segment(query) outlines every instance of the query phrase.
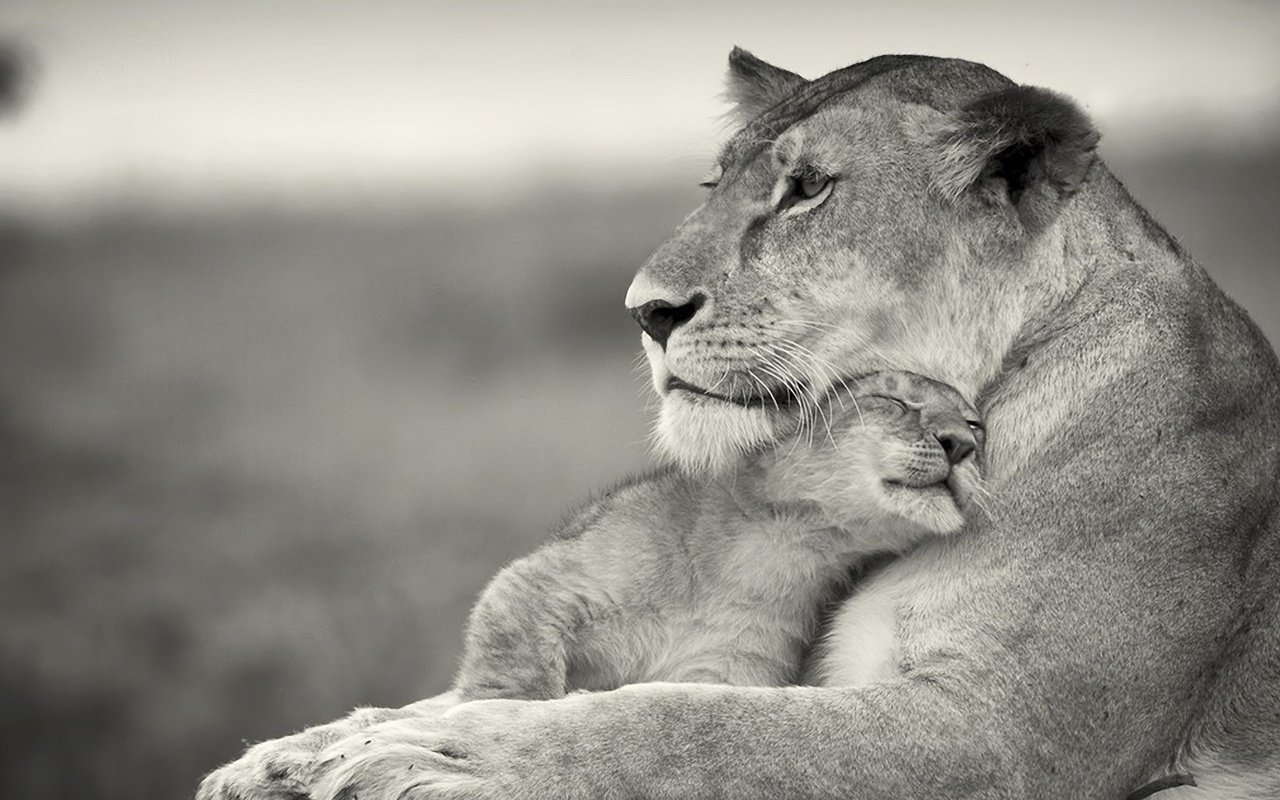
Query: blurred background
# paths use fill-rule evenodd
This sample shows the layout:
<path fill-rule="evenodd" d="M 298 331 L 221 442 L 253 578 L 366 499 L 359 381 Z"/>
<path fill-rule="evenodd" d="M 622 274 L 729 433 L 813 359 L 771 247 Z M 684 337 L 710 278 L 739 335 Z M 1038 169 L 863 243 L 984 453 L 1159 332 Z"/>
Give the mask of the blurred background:
<path fill-rule="evenodd" d="M 358 704 L 399 705 L 447 688 L 468 604 L 500 564 L 532 548 L 570 505 L 647 461 L 646 372 L 636 369 L 638 337 L 620 302 L 633 271 L 700 199 L 695 186 L 725 136 L 719 91 L 732 44 L 811 77 L 882 52 L 919 52 L 979 59 L 1017 79 L 1073 94 L 1097 119 L 1110 166 L 1279 342 L 1280 5 L 1266 2 L 1027 2 L 767 3 L 431 2 L 7 0 L 0 10 L 0 796 L 19 798 L 171 798 L 189 796 L 201 774 L 256 741 L 332 718 Z"/>

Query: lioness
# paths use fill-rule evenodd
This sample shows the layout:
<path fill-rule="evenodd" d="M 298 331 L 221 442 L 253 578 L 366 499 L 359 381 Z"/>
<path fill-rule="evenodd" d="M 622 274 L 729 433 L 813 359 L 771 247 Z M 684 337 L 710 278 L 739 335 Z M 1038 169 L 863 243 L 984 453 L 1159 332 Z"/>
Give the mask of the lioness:
<path fill-rule="evenodd" d="M 819 687 L 760 688 L 693 684 L 642 684 L 548 701 L 482 700 L 439 714 L 427 703 L 370 727 L 371 713 L 258 751 L 291 752 L 312 797 L 409 798 L 939 798 L 1122 798 L 1173 785 L 1161 798 L 1280 798 L 1280 365 L 1257 329 L 1094 156 L 1097 133 L 1074 103 L 969 62 L 912 56 L 877 57 L 810 81 L 736 49 L 730 58 L 730 86 L 742 125 L 723 151 L 707 199 L 640 270 L 628 293 L 661 399 L 662 442 L 672 457 L 690 466 L 721 463 L 773 439 L 793 407 L 771 408 L 757 400 L 790 384 L 820 388 L 873 370 L 906 369 L 953 385 L 977 400 L 988 430 L 984 478 L 1000 499 L 1000 511 L 952 536 L 926 540 L 856 589 L 830 633 Z M 279 797 L 289 784 L 252 753 L 206 784 L 203 796 Z M 317 745 L 367 725 L 316 759 Z"/>
<path fill-rule="evenodd" d="M 455 691 L 462 700 L 489 698 L 552 699 L 574 689 L 610 689 L 631 683 L 660 680 L 775 686 L 796 683 L 823 609 L 841 593 L 859 560 L 878 553 L 902 553 L 928 536 L 955 533 L 964 523 L 963 509 L 980 489 L 977 464 L 981 430 L 976 411 L 951 388 L 909 373 L 878 373 L 838 387 L 819 406 L 820 419 L 798 429 L 771 449 L 744 457 L 727 475 L 669 469 L 616 488 L 576 514 L 550 543 L 507 567 L 491 582 L 473 611 Z"/>

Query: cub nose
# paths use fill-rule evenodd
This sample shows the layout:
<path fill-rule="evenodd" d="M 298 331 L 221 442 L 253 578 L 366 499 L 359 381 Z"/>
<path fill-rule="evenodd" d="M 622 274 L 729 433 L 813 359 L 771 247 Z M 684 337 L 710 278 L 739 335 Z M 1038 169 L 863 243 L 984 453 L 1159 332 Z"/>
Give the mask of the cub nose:
<path fill-rule="evenodd" d="M 705 302 L 706 298 L 701 294 L 696 294 L 680 306 L 664 300 L 652 300 L 629 310 L 632 316 L 646 334 L 665 350 L 667 341 L 674 330 L 692 319 Z"/>
<path fill-rule="evenodd" d="M 950 464 L 955 465 L 977 450 L 977 442 L 974 434 L 967 424 L 963 427 L 953 426 L 934 432 L 935 437 L 942 447 Z"/>

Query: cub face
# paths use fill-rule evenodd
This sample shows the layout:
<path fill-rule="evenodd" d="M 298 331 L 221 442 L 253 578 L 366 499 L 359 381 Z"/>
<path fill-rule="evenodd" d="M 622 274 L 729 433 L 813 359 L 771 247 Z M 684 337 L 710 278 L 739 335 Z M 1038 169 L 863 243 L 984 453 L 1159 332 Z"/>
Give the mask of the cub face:
<path fill-rule="evenodd" d="M 760 454 L 755 464 L 760 493 L 766 502 L 792 513 L 800 513 L 822 525 L 858 531 L 873 526 L 882 535 L 953 533 L 964 524 L 966 510 L 983 493 L 980 469 L 985 433 L 976 410 L 955 388 L 911 373 L 886 371 L 845 383 L 826 401 L 825 416 L 817 431 L 797 429 L 772 449 Z"/>

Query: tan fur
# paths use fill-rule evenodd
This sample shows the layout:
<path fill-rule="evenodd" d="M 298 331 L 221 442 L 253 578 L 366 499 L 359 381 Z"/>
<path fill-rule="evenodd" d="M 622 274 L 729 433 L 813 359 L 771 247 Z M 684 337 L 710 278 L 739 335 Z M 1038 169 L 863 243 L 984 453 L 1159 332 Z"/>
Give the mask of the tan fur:
<path fill-rule="evenodd" d="M 752 400 L 771 394 L 821 397 L 823 387 L 878 369 L 906 369 L 955 385 L 985 413 L 989 436 L 984 466 L 996 512 L 955 535 L 924 542 L 862 583 L 826 643 L 822 686 L 778 688 L 649 683 L 546 702 L 491 700 L 460 704 L 441 718 L 409 718 L 373 725 L 369 750 L 350 740 L 328 751 L 342 764 L 321 770 L 316 797 L 515 798 L 1061 798 L 1119 800 L 1160 775 L 1189 772 L 1198 784 L 1168 794 L 1194 800 L 1280 797 L 1280 367 L 1258 330 L 1092 155 L 1095 136 L 1084 115 L 1060 97 L 1015 85 L 984 66 L 955 61 L 890 55 L 851 66 L 776 96 L 726 147 L 719 185 L 643 268 L 627 300 L 641 320 L 650 301 L 688 310 L 661 345 L 645 344 L 662 402 L 662 447 L 696 470 L 721 467 L 775 439 L 813 403 L 772 407 Z M 794 174 L 817 167 L 836 180 L 822 203 L 794 203 Z M 725 400 L 673 388 L 671 375 Z M 879 644 L 864 664 L 850 661 L 872 641 Z M 762 88 L 788 83 L 766 74 Z"/>

